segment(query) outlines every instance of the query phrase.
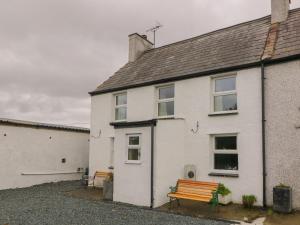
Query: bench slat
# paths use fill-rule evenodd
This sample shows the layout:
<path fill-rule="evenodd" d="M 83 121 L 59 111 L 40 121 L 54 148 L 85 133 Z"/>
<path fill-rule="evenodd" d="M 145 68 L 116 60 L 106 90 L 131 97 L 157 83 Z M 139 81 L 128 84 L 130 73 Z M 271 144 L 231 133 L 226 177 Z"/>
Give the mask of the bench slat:
<path fill-rule="evenodd" d="M 192 190 L 186 189 L 178 188 L 176 192 L 184 193 L 193 194 L 200 194 L 200 195 L 202 194 L 211 195 L 213 191 L 209 190 L 208 191 L 206 190 L 200 190 L 202 189 L 195 191 L 196 190 Z"/>
<path fill-rule="evenodd" d="M 186 197 L 193 198 L 197 199 L 195 198 L 202 198 L 211 199 L 212 195 L 209 196 L 205 195 L 195 195 L 183 193 L 171 193 L 167 196 L 172 197 L 176 197 L 181 196 Z"/>
<path fill-rule="evenodd" d="M 211 197 L 209 198 L 214 197 L 212 196 L 214 195 L 205 193 L 201 194 L 202 193 L 196 194 L 189 193 L 179 192 L 174 193 L 176 194 L 183 195 L 196 196 L 194 197 L 198 196 L 202 196 Z"/>
<path fill-rule="evenodd" d="M 180 185 L 195 186 L 199 186 L 203 187 L 201 186 L 211 187 L 213 188 L 218 187 L 218 183 L 210 182 L 195 181 L 185 180 L 178 180 L 178 182 L 176 182 Z"/>
<path fill-rule="evenodd" d="M 178 188 L 190 190 L 196 190 L 194 191 L 201 190 L 212 191 L 217 190 L 215 188 L 211 188 L 201 187 L 190 187 L 186 186 L 178 185 Z"/>
<path fill-rule="evenodd" d="M 194 200 L 198 201 L 209 202 L 211 201 L 211 197 L 203 196 L 194 196 L 190 195 L 176 194 L 170 194 L 169 197 L 172 197 L 180 199 Z"/>
<path fill-rule="evenodd" d="M 108 176 L 112 174 L 111 172 L 101 172 L 97 171 L 96 173 L 95 171 L 95 177 L 104 177 Z"/>

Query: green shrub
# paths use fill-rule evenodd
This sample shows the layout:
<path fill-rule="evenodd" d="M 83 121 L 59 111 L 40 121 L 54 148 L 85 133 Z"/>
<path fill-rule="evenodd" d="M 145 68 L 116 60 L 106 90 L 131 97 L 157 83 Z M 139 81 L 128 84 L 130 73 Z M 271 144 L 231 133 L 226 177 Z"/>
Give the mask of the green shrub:
<path fill-rule="evenodd" d="M 176 185 L 174 188 L 174 186 L 170 186 L 169 188 L 171 193 L 175 193 L 177 189 Z"/>
<path fill-rule="evenodd" d="M 226 188 L 224 184 L 220 183 L 218 187 L 217 193 L 223 196 L 223 197 L 231 193 L 231 192 L 227 187 Z"/>
<path fill-rule="evenodd" d="M 273 212 L 272 208 L 268 208 L 267 213 L 270 217 L 273 213 Z"/>
<path fill-rule="evenodd" d="M 242 198 L 243 204 L 245 208 L 252 208 L 254 204 L 257 200 L 255 196 L 253 195 L 243 195 Z"/>

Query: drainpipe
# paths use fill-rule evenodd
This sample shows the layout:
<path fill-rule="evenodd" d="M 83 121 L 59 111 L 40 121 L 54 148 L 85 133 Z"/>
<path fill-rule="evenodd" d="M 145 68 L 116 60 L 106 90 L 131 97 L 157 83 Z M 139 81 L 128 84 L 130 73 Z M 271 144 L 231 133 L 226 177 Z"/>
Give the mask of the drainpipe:
<path fill-rule="evenodd" d="M 266 198 L 266 175 L 267 177 L 266 170 L 266 142 L 265 121 L 266 123 L 265 114 L 265 72 L 265 65 L 263 59 L 261 62 L 261 85 L 262 111 L 262 163 L 263 169 L 262 167 L 263 177 L 263 207 L 265 208 L 267 207 Z"/>
<path fill-rule="evenodd" d="M 150 174 L 151 178 L 150 177 L 151 181 L 151 194 L 150 198 L 151 202 L 150 208 L 153 208 L 154 200 L 154 192 L 153 188 L 154 182 L 153 183 L 154 177 L 154 167 L 153 169 L 154 165 L 154 124 L 151 124 L 151 176 Z"/>

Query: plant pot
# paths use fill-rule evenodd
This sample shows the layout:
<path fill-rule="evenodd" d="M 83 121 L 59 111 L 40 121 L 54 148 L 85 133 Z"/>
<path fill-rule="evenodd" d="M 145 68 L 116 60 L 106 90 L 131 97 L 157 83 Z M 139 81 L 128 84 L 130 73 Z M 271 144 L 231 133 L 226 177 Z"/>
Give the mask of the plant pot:
<path fill-rule="evenodd" d="M 218 195 L 218 202 L 223 205 L 227 205 L 232 202 L 232 195 L 230 192 L 230 194 L 223 196 L 219 194 Z"/>
<path fill-rule="evenodd" d="M 113 199 L 113 181 L 108 181 L 104 180 L 103 183 L 103 198 L 104 200 L 108 200 L 112 201 Z"/>
<path fill-rule="evenodd" d="M 277 186 L 273 188 L 273 210 L 277 212 L 284 213 L 290 213 L 292 210 L 292 189 L 289 187 L 281 186 Z"/>

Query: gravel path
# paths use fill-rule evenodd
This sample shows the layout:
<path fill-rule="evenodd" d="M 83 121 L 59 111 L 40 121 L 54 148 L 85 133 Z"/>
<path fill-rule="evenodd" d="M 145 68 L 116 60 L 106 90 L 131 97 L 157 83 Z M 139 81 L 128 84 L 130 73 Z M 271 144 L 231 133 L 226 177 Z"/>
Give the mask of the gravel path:
<path fill-rule="evenodd" d="M 13 225 L 100 225 L 178 225 L 228 225 L 229 223 L 177 215 L 120 204 L 105 202 L 85 200 L 68 196 L 63 193 L 65 192 L 80 188 L 79 182 L 61 182 L 59 183 L 39 185 L 28 188 L 5 190 L 0 191 L 0 225 L 8 224 Z"/>

